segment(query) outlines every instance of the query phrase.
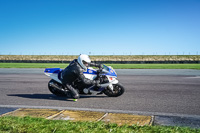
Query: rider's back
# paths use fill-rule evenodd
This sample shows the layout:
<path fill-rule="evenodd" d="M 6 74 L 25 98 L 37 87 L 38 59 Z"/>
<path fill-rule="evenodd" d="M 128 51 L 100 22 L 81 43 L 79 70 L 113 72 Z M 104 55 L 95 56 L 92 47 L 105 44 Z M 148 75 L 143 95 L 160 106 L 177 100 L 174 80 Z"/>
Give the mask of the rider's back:
<path fill-rule="evenodd" d="M 80 66 L 77 61 L 77 59 L 73 60 L 69 65 L 69 66 L 66 67 L 62 72 L 62 78 L 61 78 L 63 83 L 65 84 L 66 83 L 70 84 L 78 78 L 80 73 L 82 73 L 80 72 L 84 70 L 80 67 Z"/>

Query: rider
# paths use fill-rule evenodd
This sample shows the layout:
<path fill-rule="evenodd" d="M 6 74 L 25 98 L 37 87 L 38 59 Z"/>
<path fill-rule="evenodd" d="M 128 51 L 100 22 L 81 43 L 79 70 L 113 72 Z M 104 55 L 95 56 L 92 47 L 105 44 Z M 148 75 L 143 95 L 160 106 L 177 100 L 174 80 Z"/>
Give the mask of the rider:
<path fill-rule="evenodd" d="M 84 76 L 83 72 L 87 71 L 87 68 L 90 66 L 101 67 L 101 64 L 99 64 L 91 63 L 91 61 L 88 55 L 82 54 L 80 55 L 79 55 L 78 59 L 75 59 L 62 71 L 61 76 L 61 80 L 63 84 L 67 88 L 70 90 L 71 94 L 74 99 L 78 99 L 80 97 L 79 94 L 76 89 L 72 87 L 72 83 L 77 79 L 79 79 L 81 80 L 83 84 L 88 85 L 92 85 L 99 86 L 100 81 L 98 80 L 92 80 L 88 79 Z"/>

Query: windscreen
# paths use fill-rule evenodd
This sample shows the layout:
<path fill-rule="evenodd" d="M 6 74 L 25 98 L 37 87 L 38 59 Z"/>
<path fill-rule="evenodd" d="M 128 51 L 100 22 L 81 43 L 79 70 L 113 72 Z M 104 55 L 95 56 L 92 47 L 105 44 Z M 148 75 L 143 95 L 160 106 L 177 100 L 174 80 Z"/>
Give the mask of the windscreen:
<path fill-rule="evenodd" d="M 109 72 L 109 67 L 108 67 L 104 65 L 103 64 L 103 69 Z"/>

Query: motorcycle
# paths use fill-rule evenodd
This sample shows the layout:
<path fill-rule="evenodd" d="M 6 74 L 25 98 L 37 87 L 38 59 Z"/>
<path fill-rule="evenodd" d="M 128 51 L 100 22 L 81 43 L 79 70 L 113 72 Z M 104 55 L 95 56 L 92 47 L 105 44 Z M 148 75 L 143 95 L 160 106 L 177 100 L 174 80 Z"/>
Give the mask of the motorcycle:
<path fill-rule="evenodd" d="M 103 65 L 103 67 L 98 69 L 97 70 L 91 67 L 88 68 L 86 72 L 83 72 L 84 76 L 89 79 L 92 80 L 100 79 L 101 82 L 100 83 L 98 87 L 93 85 L 94 86 L 89 86 L 83 85 L 79 79 L 78 79 L 72 83 L 72 87 L 74 87 L 79 93 L 80 94 L 94 95 L 103 94 L 103 93 L 109 97 L 116 97 L 121 96 L 124 92 L 125 90 L 123 86 L 117 79 L 117 74 L 115 70 L 110 66 Z M 56 96 L 60 96 L 69 97 L 70 95 L 70 93 L 68 89 L 62 84 L 61 79 L 61 73 L 63 70 L 59 68 L 46 68 L 44 72 L 45 74 L 51 78 L 53 78 L 49 81 L 48 86 L 48 87 L 51 93 L 55 94 Z"/>

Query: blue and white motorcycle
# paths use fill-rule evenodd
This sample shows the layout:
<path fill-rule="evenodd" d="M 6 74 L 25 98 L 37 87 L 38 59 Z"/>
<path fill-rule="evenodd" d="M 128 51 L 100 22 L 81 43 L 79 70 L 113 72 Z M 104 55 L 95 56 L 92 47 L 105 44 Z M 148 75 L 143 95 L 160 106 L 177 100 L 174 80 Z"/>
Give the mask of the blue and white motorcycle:
<path fill-rule="evenodd" d="M 96 87 L 97 86 L 87 86 L 82 84 L 80 80 L 77 79 L 77 80 L 72 83 L 72 86 L 76 89 L 77 89 L 80 94 L 82 94 L 95 95 L 104 93 L 106 95 L 110 97 L 117 97 L 123 94 L 125 90 L 123 86 L 117 79 L 117 74 L 113 68 L 109 66 L 103 65 L 103 67 L 97 70 L 91 67 L 88 68 L 86 72 L 83 72 L 85 77 L 91 80 L 100 79 L 101 79 L 101 81 L 100 86 Z M 45 74 L 51 78 L 53 78 L 49 81 L 48 86 L 49 90 L 54 94 L 58 96 L 62 96 L 69 97 L 70 95 L 69 90 L 66 89 L 68 88 L 65 88 L 60 79 L 60 74 L 62 70 L 63 69 L 57 68 L 46 68 L 44 72 Z"/>

